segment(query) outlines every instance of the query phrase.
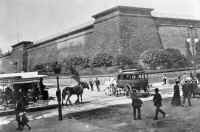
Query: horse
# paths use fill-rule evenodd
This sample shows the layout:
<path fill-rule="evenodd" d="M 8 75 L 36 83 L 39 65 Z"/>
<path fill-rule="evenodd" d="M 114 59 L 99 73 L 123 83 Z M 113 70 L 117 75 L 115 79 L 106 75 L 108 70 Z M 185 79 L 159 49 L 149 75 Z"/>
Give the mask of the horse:
<path fill-rule="evenodd" d="M 81 103 L 82 101 L 82 97 L 83 91 L 85 88 L 89 89 L 89 86 L 87 82 L 80 82 L 79 85 L 72 87 L 65 87 L 62 91 L 62 105 L 65 103 L 63 103 L 67 94 L 68 96 L 66 102 L 66 106 L 68 101 L 71 105 L 72 104 L 70 98 L 71 96 L 75 94 L 76 96 L 77 94 L 77 99 L 75 103 L 75 104 L 80 103 L 79 96 L 81 99 Z"/>

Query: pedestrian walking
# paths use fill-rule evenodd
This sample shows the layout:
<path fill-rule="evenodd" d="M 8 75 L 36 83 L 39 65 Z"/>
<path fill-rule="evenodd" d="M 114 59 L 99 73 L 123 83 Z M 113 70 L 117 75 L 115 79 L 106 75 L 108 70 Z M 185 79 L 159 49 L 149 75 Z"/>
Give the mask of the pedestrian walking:
<path fill-rule="evenodd" d="M 137 95 L 135 90 L 134 89 L 131 93 L 132 104 L 133 114 L 133 119 L 136 120 L 138 119 L 141 120 L 141 109 L 143 102 L 142 101 Z"/>
<path fill-rule="evenodd" d="M 158 115 L 160 112 L 163 116 L 164 119 L 166 115 L 166 113 L 160 108 L 162 105 L 162 97 L 159 92 L 159 90 L 157 87 L 155 90 L 155 94 L 153 98 L 154 106 L 156 107 L 154 120 L 158 120 Z"/>
<path fill-rule="evenodd" d="M 183 95 L 183 106 L 185 106 L 185 103 L 187 99 L 188 101 L 188 105 L 191 106 L 192 106 L 191 102 L 191 98 L 193 89 L 192 90 L 193 87 L 191 82 L 189 81 L 191 80 L 186 80 L 182 87 Z"/>
<path fill-rule="evenodd" d="M 198 79 L 194 77 L 193 77 L 191 81 L 192 85 L 191 83 L 192 91 L 191 89 L 192 94 L 191 97 L 193 94 L 193 97 L 196 97 L 196 91 L 198 88 Z"/>
<path fill-rule="evenodd" d="M 21 99 L 17 100 L 15 110 L 17 125 L 18 125 L 17 130 L 22 130 L 23 128 L 21 127 L 23 127 L 21 122 L 20 119 L 20 113 L 24 111 L 25 108 L 24 105 L 22 97 Z"/>
<path fill-rule="evenodd" d="M 163 74 L 162 78 L 163 80 L 163 85 L 166 85 L 167 83 L 167 79 L 166 74 Z"/>
<path fill-rule="evenodd" d="M 92 92 L 94 90 L 93 85 L 93 81 L 91 80 L 90 79 L 89 84 Z"/>
<path fill-rule="evenodd" d="M 97 77 L 95 81 L 95 82 L 97 90 L 98 91 L 100 91 L 100 86 L 99 88 L 100 84 L 100 81 Z"/>
<path fill-rule="evenodd" d="M 173 97 L 171 103 L 173 106 L 180 106 L 181 104 L 181 99 L 179 87 L 179 80 L 176 80 L 176 84 L 174 86 L 174 92 Z"/>
<path fill-rule="evenodd" d="M 23 112 L 21 116 L 20 114 L 21 121 L 20 119 L 21 122 L 22 128 L 22 131 L 26 125 L 30 131 L 31 130 L 31 126 L 28 124 L 29 120 L 26 114 L 26 112 Z"/>

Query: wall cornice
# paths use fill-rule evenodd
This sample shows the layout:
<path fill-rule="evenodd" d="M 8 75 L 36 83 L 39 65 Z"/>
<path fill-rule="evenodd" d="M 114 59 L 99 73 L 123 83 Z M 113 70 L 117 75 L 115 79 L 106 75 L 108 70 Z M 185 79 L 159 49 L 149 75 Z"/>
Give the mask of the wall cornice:
<path fill-rule="evenodd" d="M 192 25 L 195 29 L 195 27 L 198 28 L 200 27 L 200 20 L 185 19 L 179 18 L 175 18 L 159 17 L 153 17 L 157 25 L 162 26 L 168 26 L 183 27 L 188 27 Z"/>
<path fill-rule="evenodd" d="M 82 27 L 78 29 L 65 33 L 62 34 L 55 37 L 53 37 L 49 39 L 42 41 L 36 42 L 33 46 L 29 47 L 29 49 L 35 47 L 39 46 L 40 45 L 44 45 L 42 44 L 48 43 L 52 41 L 53 41 L 64 38 L 65 37 L 69 37 L 67 36 L 73 35 L 78 33 L 83 32 L 86 30 L 89 30 L 93 28 L 93 24 L 89 24 L 91 25 L 88 25 L 84 27 Z"/>
<path fill-rule="evenodd" d="M 55 45 L 53 44 L 64 42 L 69 40 L 72 39 L 85 35 L 92 33 L 94 31 L 86 31 L 88 32 L 81 33 L 77 35 L 74 35 L 73 37 L 73 35 L 66 38 L 62 38 L 50 41 L 50 42 L 43 43 L 34 45 L 33 46 L 28 48 L 29 53 L 30 52 L 36 48 L 39 47 L 40 48 L 44 48 L 48 46 Z"/>
<path fill-rule="evenodd" d="M 114 7 L 99 13 L 92 16 L 93 18 L 98 19 L 107 15 L 111 14 L 115 12 L 127 13 L 130 14 L 145 15 L 151 15 L 151 11 L 153 11 L 153 9 L 149 8 L 132 7 L 126 6 L 117 6 L 115 7 Z"/>

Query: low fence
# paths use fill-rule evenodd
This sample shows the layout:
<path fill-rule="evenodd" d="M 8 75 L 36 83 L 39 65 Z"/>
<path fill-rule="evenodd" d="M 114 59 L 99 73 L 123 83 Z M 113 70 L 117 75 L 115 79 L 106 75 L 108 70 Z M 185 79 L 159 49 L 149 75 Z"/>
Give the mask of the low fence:
<path fill-rule="evenodd" d="M 149 75 L 149 82 L 152 83 L 157 82 L 161 82 L 162 80 L 162 74 L 165 73 L 168 78 L 174 79 L 178 77 L 179 75 L 184 74 L 188 74 L 193 71 L 193 68 L 189 67 L 189 68 L 170 69 L 162 70 L 146 70 L 146 71 Z M 91 80 L 94 81 L 97 77 L 100 81 L 102 85 L 103 84 L 107 81 L 108 81 L 114 77 L 115 77 L 117 73 L 115 74 L 109 74 L 99 75 L 95 75 L 81 76 L 81 80 L 89 82 L 87 81 Z M 62 75 L 59 76 L 60 80 L 60 85 L 63 86 L 61 85 L 71 84 L 71 83 L 73 80 L 68 76 L 62 74 Z M 47 83 L 54 85 L 56 84 L 56 76 L 49 76 L 46 80 Z M 199 72 L 199 70 L 196 71 Z"/>

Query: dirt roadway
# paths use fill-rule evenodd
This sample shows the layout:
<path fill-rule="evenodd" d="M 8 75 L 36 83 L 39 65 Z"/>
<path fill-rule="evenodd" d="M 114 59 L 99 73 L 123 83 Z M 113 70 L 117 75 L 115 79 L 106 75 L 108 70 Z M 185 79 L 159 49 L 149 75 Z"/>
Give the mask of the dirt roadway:
<path fill-rule="evenodd" d="M 167 112 L 168 116 L 164 119 L 160 118 L 157 122 L 153 120 L 154 112 L 154 108 L 151 101 L 144 102 L 144 105 L 142 111 L 142 120 L 138 120 L 136 121 L 132 120 L 132 111 L 130 105 L 126 105 L 114 106 L 100 109 L 87 112 L 83 112 L 71 115 L 72 119 L 67 118 L 70 116 L 64 118 L 62 122 L 57 121 L 57 117 L 53 117 L 44 119 L 35 120 L 30 122 L 32 128 L 31 132 L 200 132 L 200 98 L 196 98 L 192 100 L 193 106 L 191 107 L 172 107 L 170 104 L 170 99 L 164 100 L 164 104 L 163 109 Z M 5 125 L 0 127 L 0 132 L 15 132 L 15 127 L 16 123 L 14 122 Z M 27 129 L 24 131 L 28 131 Z"/>
<path fill-rule="evenodd" d="M 130 106 L 126 105 L 110 107 L 107 108 L 102 110 L 99 110 L 88 113 L 74 115 L 74 118 L 82 122 L 92 124 L 92 125 L 111 130 L 118 132 L 172 132 L 200 132 L 200 99 L 196 98 L 192 100 L 193 106 L 191 107 L 172 107 L 170 104 L 170 99 L 165 100 L 164 103 L 163 109 L 167 112 L 168 116 L 164 119 L 163 120 L 160 116 L 160 120 L 156 121 L 153 120 L 154 114 L 154 108 L 152 104 L 153 103 L 149 101 L 144 103 L 144 106 L 142 110 L 142 121 L 138 120 L 136 121 L 132 120 L 132 112 Z"/>

